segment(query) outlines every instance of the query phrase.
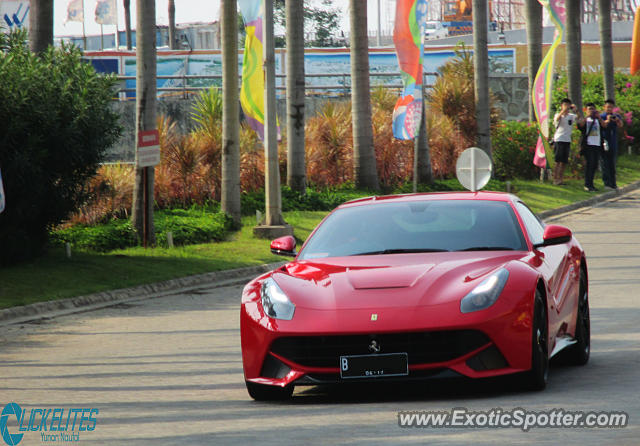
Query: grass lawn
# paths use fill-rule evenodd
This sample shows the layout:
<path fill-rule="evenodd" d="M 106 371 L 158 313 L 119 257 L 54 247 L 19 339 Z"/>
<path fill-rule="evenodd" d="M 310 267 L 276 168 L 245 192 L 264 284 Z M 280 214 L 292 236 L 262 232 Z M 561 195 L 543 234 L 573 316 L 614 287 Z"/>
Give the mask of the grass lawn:
<path fill-rule="evenodd" d="M 163 248 L 144 249 L 139 247 L 116 251 L 105 254 L 74 250 L 71 259 L 67 259 L 62 249 L 53 249 L 36 261 L 0 269 L 0 309 L 37 302 L 70 297 L 101 291 L 127 287 L 212 271 L 250 266 L 279 261 L 286 258 L 271 255 L 268 241 L 254 238 L 252 232 L 256 217 L 244 217 L 242 229 L 223 242 L 185 246 L 171 249 Z M 519 180 L 512 182 L 513 190 L 536 212 L 552 209 L 591 197 L 593 193 L 584 192 L 582 179 L 569 179 L 566 186 L 554 186 L 549 183 Z M 295 228 L 295 237 L 302 242 L 327 213 L 323 211 L 293 211 L 284 213 L 285 220 Z M 620 187 L 640 179 L 640 156 L 622 156 L 618 163 L 618 183 Z M 489 188 L 504 191 L 505 183 L 492 181 Z M 601 180 L 597 178 L 595 185 L 602 193 L 603 189 Z M 453 187 L 459 188 L 456 180 L 446 180 Z"/>
<path fill-rule="evenodd" d="M 67 259 L 63 249 L 52 249 L 44 256 L 32 262 L 0 269 L 0 309 L 37 302 L 77 296 L 102 291 L 122 288 L 213 271 L 251 266 L 281 261 L 285 258 L 271 254 L 268 240 L 253 238 L 252 229 L 255 224 L 255 217 L 244 217 L 242 229 L 223 242 L 183 246 L 171 249 L 165 248 L 146 249 L 139 247 L 114 251 L 105 254 L 86 251 L 73 251 L 71 259 Z M 326 213 L 321 211 L 294 211 L 285 213 L 285 220 L 295 227 L 295 236 L 300 240 L 304 240 Z"/>

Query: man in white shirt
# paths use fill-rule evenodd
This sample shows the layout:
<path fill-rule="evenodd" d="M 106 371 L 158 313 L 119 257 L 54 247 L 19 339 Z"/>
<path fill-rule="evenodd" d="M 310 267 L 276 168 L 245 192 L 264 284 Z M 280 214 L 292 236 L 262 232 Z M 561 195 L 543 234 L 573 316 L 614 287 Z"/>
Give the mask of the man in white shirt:
<path fill-rule="evenodd" d="M 586 121 L 578 124 L 585 133 L 582 139 L 586 138 L 586 144 L 583 145 L 585 160 L 585 178 L 584 187 L 585 191 L 594 192 L 597 190 L 594 186 L 593 180 L 602 148 L 602 131 L 606 126 L 596 108 L 594 103 L 587 103 L 587 116 Z"/>
<path fill-rule="evenodd" d="M 555 164 L 553 174 L 553 183 L 556 185 L 563 185 L 563 176 L 565 168 L 568 163 L 572 138 L 572 133 L 573 127 L 577 122 L 578 117 L 575 113 L 575 107 L 570 99 L 564 98 L 561 102 L 561 110 L 554 116 L 554 124 L 556 128 L 553 139 L 554 143 L 554 154 Z"/>

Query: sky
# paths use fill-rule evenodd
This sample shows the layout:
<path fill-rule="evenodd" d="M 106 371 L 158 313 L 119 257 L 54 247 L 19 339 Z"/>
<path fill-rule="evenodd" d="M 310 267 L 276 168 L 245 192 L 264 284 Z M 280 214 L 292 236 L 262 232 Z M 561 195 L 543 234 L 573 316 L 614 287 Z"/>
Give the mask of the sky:
<path fill-rule="evenodd" d="M 219 17 L 220 0 L 175 0 L 176 10 L 176 23 L 203 22 L 210 22 L 217 21 Z M 66 22 L 68 0 L 54 0 L 54 36 L 82 35 L 82 22 Z M 94 14 L 97 0 L 84 0 L 85 29 L 87 35 L 100 35 L 100 25 L 95 23 Z M 389 34 L 391 27 L 391 21 L 394 14 L 395 0 L 380 0 L 381 8 L 381 25 Z M 168 25 L 168 9 L 167 0 L 156 0 L 156 24 L 163 25 Z M 346 30 L 349 25 L 348 15 L 349 11 L 349 0 L 332 0 L 335 7 L 341 11 L 341 27 Z M 378 0 L 358 0 L 368 3 L 369 27 L 372 31 L 377 29 L 377 6 Z M 117 0 L 119 29 L 124 31 L 124 12 L 121 0 Z M 136 0 L 130 0 L 132 28 L 135 28 Z M 112 33 L 116 30 L 114 25 L 104 25 L 104 33 Z"/>

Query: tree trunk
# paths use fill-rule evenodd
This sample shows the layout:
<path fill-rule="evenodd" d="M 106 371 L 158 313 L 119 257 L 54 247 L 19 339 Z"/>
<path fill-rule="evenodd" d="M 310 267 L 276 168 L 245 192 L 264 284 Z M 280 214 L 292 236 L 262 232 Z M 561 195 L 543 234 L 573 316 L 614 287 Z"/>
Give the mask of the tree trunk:
<path fill-rule="evenodd" d="M 43 52 L 51 45 L 53 45 L 53 0 L 32 0 L 31 3 L 29 17 L 29 43 L 31 51 L 38 54 Z"/>
<path fill-rule="evenodd" d="M 542 6 L 538 0 L 526 0 L 527 34 L 528 67 L 528 77 L 529 93 L 528 97 L 529 107 L 529 121 L 535 121 L 534 105 L 532 99 L 532 92 L 534 81 L 542 59 L 543 27 L 543 11 Z"/>
<path fill-rule="evenodd" d="M 157 95 L 156 84 L 156 43 L 155 0 L 137 0 L 136 33 L 136 140 L 140 131 L 152 130 L 157 128 L 156 115 L 156 99 Z M 151 245 L 155 244 L 155 237 L 153 211 L 154 199 L 154 167 L 136 168 L 133 199 L 132 223 L 143 243 Z M 145 179 L 147 188 L 146 211 L 146 219 L 145 214 Z"/>
<path fill-rule="evenodd" d="M 433 184 L 433 172 L 430 157 L 429 144 L 426 123 L 426 114 L 425 103 L 423 99 L 422 108 L 422 113 L 421 122 L 418 135 L 414 142 L 414 156 L 418 158 L 416 163 L 415 161 L 414 176 L 417 168 L 417 182 L 423 184 Z M 425 97 L 424 92 L 424 83 L 423 86 L 423 98 Z"/>
<path fill-rule="evenodd" d="M 289 1 L 285 3 L 286 13 L 286 71 L 287 127 L 287 183 L 293 190 L 304 193 L 306 188 L 305 139 L 305 80 L 304 57 L 304 5 L 302 1 Z"/>
<path fill-rule="evenodd" d="M 566 34 L 566 41 L 568 81 L 568 92 L 570 98 L 576 106 L 578 113 L 582 115 L 582 81 L 581 77 L 582 71 L 581 42 L 581 14 L 582 0 L 566 0 L 567 21 Z"/>
<path fill-rule="evenodd" d="M 351 60 L 352 106 L 354 165 L 356 187 L 377 190 L 379 186 L 376 165 L 375 152 L 373 144 L 372 115 L 370 96 L 369 67 L 367 21 L 367 9 L 361 0 L 350 0 Z"/>
<path fill-rule="evenodd" d="M 599 14 L 600 41 L 601 45 L 601 54 L 603 70 L 605 99 L 610 99 L 615 100 L 614 69 L 612 42 L 612 28 L 611 5 L 610 0 L 598 0 Z"/>
<path fill-rule="evenodd" d="M 488 58 L 488 5 L 487 0 L 473 0 L 472 8 L 473 14 L 474 62 L 474 89 L 475 93 L 477 129 L 476 145 L 487 153 L 491 159 L 490 116 L 490 112 L 488 76 L 489 67 Z"/>
<path fill-rule="evenodd" d="M 123 3 L 125 20 L 126 42 L 127 50 L 132 50 L 132 40 L 131 21 L 130 4 L 130 0 L 123 0 Z"/>
<path fill-rule="evenodd" d="M 279 226 L 285 224 L 282 214 L 281 185 L 280 178 L 278 154 L 276 103 L 275 88 L 276 84 L 275 75 L 275 54 L 273 0 L 264 0 L 263 35 L 263 48 L 264 98 L 264 136 L 265 158 L 265 222 L 267 226 Z"/>
<path fill-rule="evenodd" d="M 169 23 L 168 28 L 169 36 L 169 48 L 173 50 L 178 49 L 176 37 L 175 14 L 175 0 L 168 0 L 168 19 Z"/>
<path fill-rule="evenodd" d="M 241 221 L 240 192 L 240 165 L 239 142 L 239 102 L 238 79 L 238 28 L 237 5 L 236 0 L 221 0 L 222 69 L 223 73 L 222 85 L 223 91 L 222 146 L 222 172 L 221 195 L 221 209 L 232 217 L 235 223 L 239 225 Z"/>

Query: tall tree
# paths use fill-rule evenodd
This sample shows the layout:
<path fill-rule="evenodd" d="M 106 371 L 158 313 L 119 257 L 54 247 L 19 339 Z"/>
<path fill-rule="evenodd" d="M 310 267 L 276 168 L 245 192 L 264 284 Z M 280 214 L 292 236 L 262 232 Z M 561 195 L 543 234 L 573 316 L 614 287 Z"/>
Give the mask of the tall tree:
<path fill-rule="evenodd" d="M 306 188 L 305 141 L 305 80 L 304 57 L 304 7 L 302 1 L 286 1 L 286 61 L 287 79 L 286 89 L 287 111 L 287 184 L 294 190 L 304 193 Z"/>
<path fill-rule="evenodd" d="M 488 4 L 487 0 L 473 0 L 472 6 L 473 14 L 474 63 L 474 85 L 477 127 L 477 133 L 476 142 L 477 146 L 483 150 L 491 157 L 490 119 L 489 82 L 488 74 L 489 70 L 488 51 Z"/>
<path fill-rule="evenodd" d="M 222 173 L 221 196 L 221 209 L 232 217 L 236 224 L 240 224 L 241 215 L 240 196 L 240 165 L 239 142 L 239 102 L 238 79 L 238 23 L 237 4 L 236 0 L 221 0 L 222 69 L 223 73 L 222 83 L 223 95 L 222 139 Z"/>
<path fill-rule="evenodd" d="M 378 189 L 378 179 L 373 141 L 372 118 L 370 95 L 369 65 L 367 19 L 367 9 L 361 0 L 350 0 L 350 12 L 351 46 L 350 52 L 351 60 L 352 106 L 352 116 L 355 180 L 357 188 Z"/>
<path fill-rule="evenodd" d="M 136 141 L 138 141 L 138 133 L 142 131 L 149 131 L 157 128 L 156 117 L 156 98 L 157 94 L 156 79 L 156 43 L 155 0 L 136 0 L 136 7 L 136 124 Z M 145 167 L 143 168 L 136 168 L 133 197 L 132 223 L 144 245 L 155 243 L 155 237 L 153 211 L 154 206 L 154 167 Z"/>
<path fill-rule="evenodd" d="M 542 58 L 543 28 L 543 13 L 542 6 L 538 0 L 526 0 L 526 12 L 527 22 L 526 26 L 527 32 L 528 75 L 529 95 L 529 121 L 535 121 L 535 115 L 532 98 L 532 91 L 535 77 L 540 65 Z"/>
<path fill-rule="evenodd" d="M 612 43 L 612 27 L 611 4 L 610 0 L 598 0 L 599 14 L 600 41 L 601 45 L 601 54 L 604 78 L 604 88 L 606 99 L 615 99 L 614 71 L 614 67 Z"/>
<path fill-rule="evenodd" d="M 170 49 L 178 49 L 176 37 L 175 12 L 175 0 L 168 0 L 168 19 L 169 23 L 168 27 L 169 35 L 169 45 Z"/>
<path fill-rule="evenodd" d="M 582 0 L 566 0 L 567 23 L 566 32 L 566 42 L 568 81 L 568 92 L 570 98 L 576 106 L 578 113 L 582 114 L 582 82 L 581 78 L 582 70 L 581 43 L 581 20 Z"/>
<path fill-rule="evenodd" d="M 424 102 L 423 100 L 422 109 L 422 114 L 420 127 L 418 135 L 414 142 L 414 157 L 418 160 L 414 162 L 414 177 L 417 178 L 417 183 L 428 184 L 433 184 L 433 172 L 431 163 L 429 145 L 426 124 L 426 111 Z"/>
<path fill-rule="evenodd" d="M 126 40 L 127 50 L 132 50 L 132 40 L 131 19 L 130 4 L 130 0 L 123 0 L 123 4 L 125 20 L 125 24 Z"/>
<path fill-rule="evenodd" d="M 29 18 L 29 40 L 30 50 L 35 53 L 41 53 L 46 50 L 48 46 L 53 45 L 53 0 L 31 0 Z"/>
<path fill-rule="evenodd" d="M 300 3 L 301 14 L 304 14 L 304 34 L 311 37 L 305 39 L 305 45 L 309 47 L 327 47 L 346 46 L 344 35 L 340 36 L 340 10 L 336 7 L 333 0 L 321 0 L 319 4 L 306 0 L 296 0 L 295 3 Z M 281 27 L 286 27 L 286 23 L 285 0 L 274 0 L 274 16 L 275 24 Z M 276 47 L 284 47 L 286 43 L 286 39 L 282 37 L 276 36 L 275 41 Z"/>
<path fill-rule="evenodd" d="M 264 0 L 263 33 L 263 67 L 264 89 L 264 140 L 265 162 L 265 226 L 284 226 L 285 222 L 282 216 L 282 210 L 281 187 L 278 156 L 276 101 L 275 88 L 276 84 L 275 61 L 274 23 L 273 10 L 273 0 Z"/>

